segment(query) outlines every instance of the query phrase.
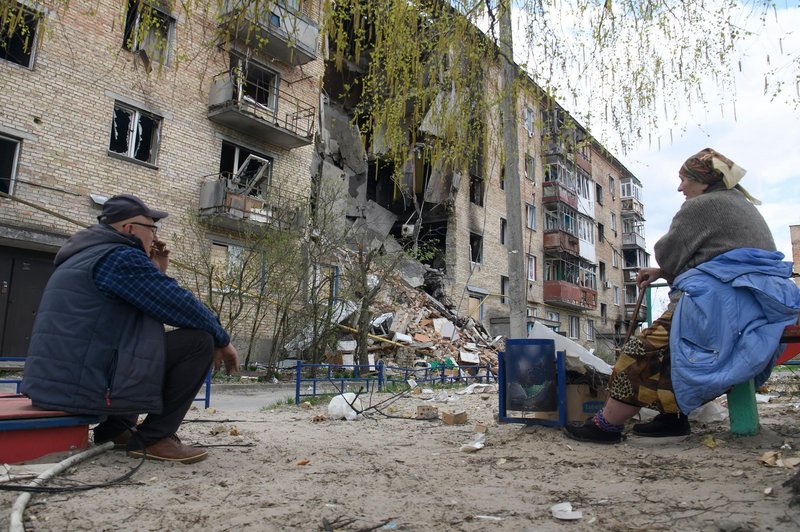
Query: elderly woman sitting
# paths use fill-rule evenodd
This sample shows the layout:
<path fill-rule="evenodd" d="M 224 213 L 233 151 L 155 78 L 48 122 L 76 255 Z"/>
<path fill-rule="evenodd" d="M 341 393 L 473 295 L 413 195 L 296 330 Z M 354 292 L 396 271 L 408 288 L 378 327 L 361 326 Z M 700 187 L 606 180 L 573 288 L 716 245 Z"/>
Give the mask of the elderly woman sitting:
<path fill-rule="evenodd" d="M 609 382 L 609 399 L 601 410 L 583 425 L 565 427 L 566 434 L 573 439 L 601 443 L 621 442 L 624 423 L 646 406 L 661 412 L 652 422 L 633 425 L 633 434 L 652 437 L 689 435 L 690 429 L 687 413 L 724 393 L 733 385 L 754 378 L 758 386 L 768 378 L 779 351 L 779 338 L 784 327 L 795 322 L 800 311 L 800 290 L 790 279 L 792 266 L 776 248 L 768 226 L 754 205 L 759 203 L 738 184 L 746 171 L 709 147 L 688 158 L 679 171 L 680 183 L 677 189 L 687 197 L 672 221 L 668 232 L 654 245 L 655 257 L 659 268 L 643 268 L 636 279 L 640 291 L 661 277 L 671 284 L 670 304 L 662 316 L 623 346 Z"/>

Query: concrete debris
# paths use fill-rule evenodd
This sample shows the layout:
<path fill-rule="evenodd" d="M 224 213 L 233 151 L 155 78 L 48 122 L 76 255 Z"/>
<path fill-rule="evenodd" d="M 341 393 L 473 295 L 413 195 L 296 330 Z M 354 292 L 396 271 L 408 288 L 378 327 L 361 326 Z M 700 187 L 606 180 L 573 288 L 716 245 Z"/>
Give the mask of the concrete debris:
<path fill-rule="evenodd" d="M 390 367 L 411 368 L 433 368 L 442 367 L 447 377 L 462 377 L 486 374 L 487 365 L 492 376 L 497 376 L 497 344 L 503 344 L 489 335 L 481 323 L 473 319 L 460 316 L 422 290 L 408 285 L 400 274 L 399 276 L 383 279 L 383 285 L 370 310 L 375 317 L 370 323 L 370 344 L 367 349 L 370 354 L 375 354 L 375 360 L 381 360 Z M 332 363 L 341 363 L 342 355 L 354 353 L 353 335 L 343 333 L 338 342 L 337 358 Z M 357 324 L 345 321 L 346 325 L 354 329 Z M 357 312 L 350 317 L 355 320 Z"/>

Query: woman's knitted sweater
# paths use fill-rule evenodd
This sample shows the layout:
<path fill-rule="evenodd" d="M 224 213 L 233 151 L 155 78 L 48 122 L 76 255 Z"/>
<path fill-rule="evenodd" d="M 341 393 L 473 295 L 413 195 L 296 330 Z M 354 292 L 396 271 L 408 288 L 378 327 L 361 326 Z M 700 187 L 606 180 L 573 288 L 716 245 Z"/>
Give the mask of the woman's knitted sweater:
<path fill-rule="evenodd" d="M 774 240 L 767 224 L 756 208 L 737 189 L 728 190 L 723 188 L 719 190 L 708 190 L 702 195 L 686 200 L 672 220 L 669 230 L 654 246 L 655 258 L 659 266 L 669 279 L 674 277 L 725 252 L 739 248 L 755 248 L 770 251 L 776 251 Z"/>

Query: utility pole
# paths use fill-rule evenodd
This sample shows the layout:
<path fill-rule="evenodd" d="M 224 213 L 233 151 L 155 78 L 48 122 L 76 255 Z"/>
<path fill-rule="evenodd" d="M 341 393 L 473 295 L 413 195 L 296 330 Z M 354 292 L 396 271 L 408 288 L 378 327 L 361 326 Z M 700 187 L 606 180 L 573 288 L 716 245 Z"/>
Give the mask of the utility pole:
<path fill-rule="evenodd" d="M 513 62 L 511 11 L 511 0 L 499 0 L 498 6 L 500 59 L 502 67 L 503 79 L 501 110 L 503 121 L 503 140 L 505 155 L 505 177 L 506 211 L 508 235 L 507 245 L 508 249 L 509 297 L 510 311 L 509 318 L 510 338 L 527 338 L 526 315 L 526 287 L 525 260 L 522 233 L 519 167 L 518 129 L 516 107 L 516 68 Z"/>

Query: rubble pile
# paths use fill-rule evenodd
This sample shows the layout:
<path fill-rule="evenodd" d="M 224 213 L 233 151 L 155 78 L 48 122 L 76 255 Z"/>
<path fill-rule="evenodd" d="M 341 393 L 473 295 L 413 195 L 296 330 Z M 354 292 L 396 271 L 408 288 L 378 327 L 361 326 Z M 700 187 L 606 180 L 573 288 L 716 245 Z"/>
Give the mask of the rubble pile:
<path fill-rule="evenodd" d="M 376 317 L 371 321 L 368 352 L 374 355 L 374 361 L 381 360 L 387 365 L 405 368 L 438 366 L 442 365 L 466 367 L 488 366 L 496 376 L 498 361 L 497 351 L 502 337 L 492 338 L 479 321 L 460 316 L 422 290 L 409 287 L 400 279 L 386 279 L 379 295 L 371 310 Z M 356 343 L 352 337 L 343 336 L 338 343 L 338 354 L 345 356 L 350 355 L 355 351 Z"/>

